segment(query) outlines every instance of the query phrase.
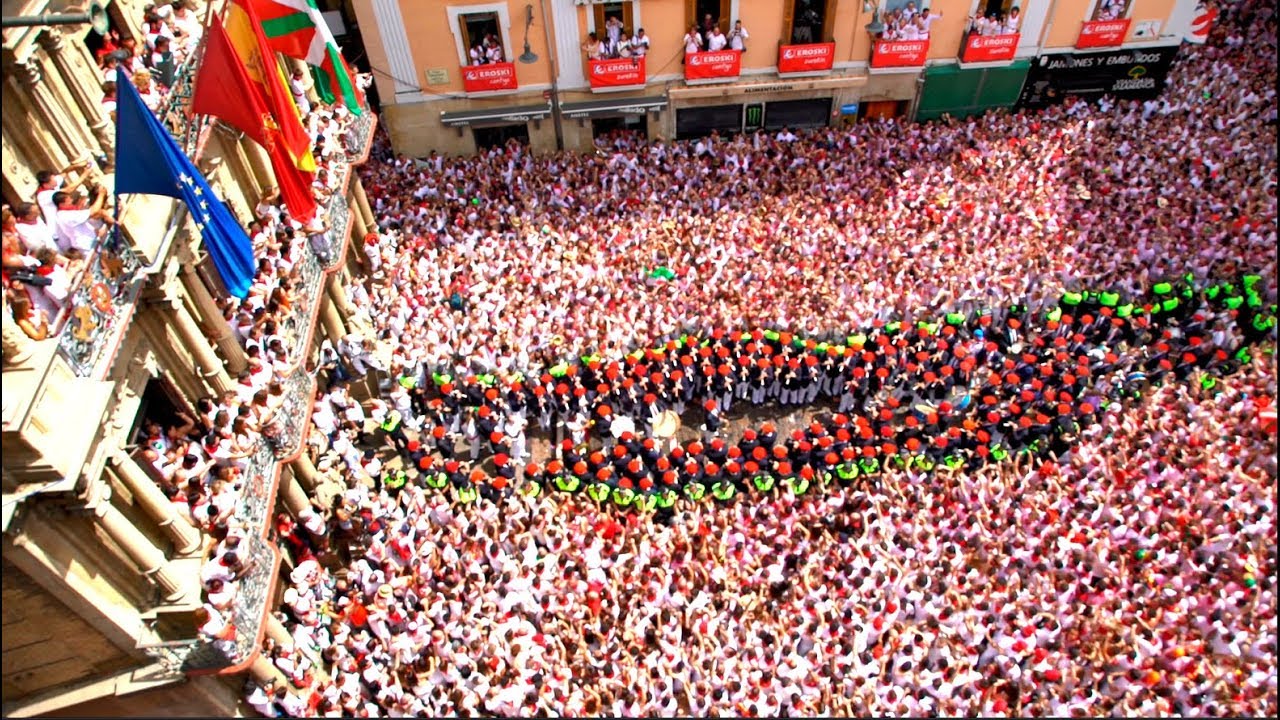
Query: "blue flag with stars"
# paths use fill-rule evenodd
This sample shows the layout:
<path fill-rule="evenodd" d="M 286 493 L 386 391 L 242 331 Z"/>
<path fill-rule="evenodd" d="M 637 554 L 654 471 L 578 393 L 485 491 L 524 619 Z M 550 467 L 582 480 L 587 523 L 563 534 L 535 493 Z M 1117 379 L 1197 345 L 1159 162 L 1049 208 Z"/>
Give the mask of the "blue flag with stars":
<path fill-rule="evenodd" d="M 205 179 L 165 127 L 144 103 L 126 73 L 119 73 L 117 106 L 115 195 L 130 193 L 162 195 L 182 200 L 187 206 L 227 290 L 236 297 L 243 299 L 250 288 L 256 268 L 252 245 L 245 231 L 225 205 L 214 195 Z"/>

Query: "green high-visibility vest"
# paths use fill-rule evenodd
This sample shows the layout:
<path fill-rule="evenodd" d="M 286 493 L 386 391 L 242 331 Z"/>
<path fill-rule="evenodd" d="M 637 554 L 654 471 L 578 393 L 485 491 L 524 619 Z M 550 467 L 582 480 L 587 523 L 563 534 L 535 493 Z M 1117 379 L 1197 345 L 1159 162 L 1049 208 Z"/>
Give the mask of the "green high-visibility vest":
<path fill-rule="evenodd" d="M 568 364 L 563 362 L 562 362 L 548 369 L 548 374 L 554 377 L 563 377 L 568 371 Z"/>
<path fill-rule="evenodd" d="M 1205 374 L 1200 381 L 1203 390 L 1211 390 L 1217 383 L 1216 378 L 1215 377 Z"/>
<path fill-rule="evenodd" d="M 952 455 L 944 458 L 943 463 L 950 469 L 958 469 L 964 465 L 963 459 L 958 456 Z"/>
<path fill-rule="evenodd" d="M 884 332 L 891 335 L 897 333 L 901 328 L 902 323 L 899 321 L 888 322 L 884 327 Z"/>
<path fill-rule="evenodd" d="M 1246 304 L 1252 308 L 1257 308 L 1263 306 L 1263 301 L 1260 295 L 1253 291 L 1246 291 Z"/>
<path fill-rule="evenodd" d="M 1228 309 L 1238 309 L 1244 304 L 1244 298 L 1240 296 L 1233 296 L 1225 299 L 1224 302 Z"/>
<path fill-rule="evenodd" d="M 406 473 L 402 470 L 393 473 L 388 473 L 383 482 L 384 486 L 389 489 L 401 489 L 407 482 L 408 478 Z"/>
<path fill-rule="evenodd" d="M 810 488 L 811 484 L 809 480 L 802 477 L 792 477 L 787 479 L 786 484 L 789 490 L 795 495 L 803 495 Z"/>
<path fill-rule="evenodd" d="M 435 473 L 429 473 L 426 477 L 426 482 L 429 487 L 433 489 L 444 489 L 448 484 L 448 475 L 444 472 L 439 472 Z"/>
<path fill-rule="evenodd" d="M 437 373 L 433 373 L 432 376 L 434 383 L 439 386 L 449 383 L 452 379 L 451 375 L 446 373 L 442 374 Z"/>
<path fill-rule="evenodd" d="M 991 448 L 991 455 L 995 460 L 1000 461 L 1006 459 L 1009 455 L 1008 451 L 998 445 Z"/>
<path fill-rule="evenodd" d="M 829 345 L 825 342 L 820 342 L 815 347 L 815 351 L 820 354 L 824 354 L 827 352 Z"/>
<path fill-rule="evenodd" d="M 478 493 L 476 489 L 472 487 L 463 487 L 457 489 L 457 498 L 459 502 L 466 504 L 474 502 L 478 497 Z"/>
<path fill-rule="evenodd" d="M 832 472 L 824 470 L 818 470 L 817 476 L 821 485 L 825 486 L 830 484 L 834 480 L 835 476 Z"/>
<path fill-rule="evenodd" d="M 596 502 L 604 502 L 609 496 L 611 491 L 611 487 L 604 483 L 597 482 L 588 485 L 586 489 L 588 496 Z"/>
<path fill-rule="evenodd" d="M 860 346 L 865 345 L 867 338 L 866 334 L 860 333 L 859 334 L 851 335 L 847 339 L 847 345 L 852 346 Z"/>
<path fill-rule="evenodd" d="M 625 507 L 631 504 L 636 496 L 634 492 L 627 488 L 620 487 L 613 490 L 611 494 L 612 499 L 615 504 L 620 507 Z"/>
<path fill-rule="evenodd" d="M 752 335 L 748 332 L 743 332 L 738 339 L 742 342 L 746 342 L 752 340 Z"/>
<path fill-rule="evenodd" d="M 1061 303 L 1066 305 L 1073 306 L 1078 305 L 1083 299 L 1083 295 L 1078 292 L 1072 292 L 1064 292 L 1061 298 Z"/>
<path fill-rule="evenodd" d="M 1180 303 L 1180 299 L 1176 297 L 1171 297 L 1160 302 L 1161 311 L 1168 312 L 1175 310 Z"/>
<path fill-rule="evenodd" d="M 1252 361 L 1252 356 L 1247 347 L 1241 347 L 1233 356 L 1239 361 L 1243 363 L 1248 363 Z"/>
<path fill-rule="evenodd" d="M 945 318 L 946 322 L 950 325 L 960 325 L 964 323 L 966 318 L 964 314 L 957 312 L 946 313 Z"/>
<path fill-rule="evenodd" d="M 1222 284 L 1212 286 L 1205 291 L 1206 297 L 1212 300 L 1217 298 L 1217 297 L 1222 291 L 1224 287 Z"/>
<path fill-rule="evenodd" d="M 387 413 L 386 417 L 380 426 L 383 430 L 389 432 L 394 431 L 401 421 L 401 414 L 395 410 L 391 410 Z"/>
<path fill-rule="evenodd" d="M 696 502 L 700 501 L 704 496 L 706 492 L 706 487 L 704 484 L 697 482 L 691 482 L 684 487 L 684 493 L 689 500 Z"/>
<path fill-rule="evenodd" d="M 1053 307 L 1046 315 L 1046 320 L 1049 322 L 1059 322 L 1063 313 L 1061 307 Z"/>
<path fill-rule="evenodd" d="M 1099 294 L 1099 300 L 1100 304 L 1106 307 L 1114 307 L 1119 303 L 1120 297 L 1119 293 L 1104 291 Z"/>
<path fill-rule="evenodd" d="M 656 508 L 658 499 L 656 495 L 643 493 L 635 496 L 634 506 L 643 511 L 651 511 Z"/>
<path fill-rule="evenodd" d="M 1268 330 L 1276 324 L 1276 318 L 1272 316 L 1267 316 L 1259 314 L 1253 317 L 1251 322 L 1254 328 L 1260 332 L 1264 332 Z"/>
<path fill-rule="evenodd" d="M 842 462 L 836 466 L 836 473 L 842 481 L 848 481 L 857 477 L 858 473 L 858 468 L 856 464 L 852 462 Z"/>
<path fill-rule="evenodd" d="M 1117 307 L 1115 311 L 1116 316 L 1122 318 L 1128 317 L 1132 315 L 1135 307 L 1133 303 L 1126 303 Z"/>
<path fill-rule="evenodd" d="M 926 472 L 931 471 L 935 466 L 935 462 L 926 456 L 920 456 L 915 459 L 917 468 Z"/>
<path fill-rule="evenodd" d="M 727 501 L 733 498 L 736 493 L 736 488 L 733 483 L 726 481 L 719 481 L 713 484 L 711 491 L 714 498 L 720 501 Z"/>
<path fill-rule="evenodd" d="M 780 334 L 774 330 L 766 330 L 763 334 L 766 339 L 770 341 L 776 341 L 780 338 Z"/>
<path fill-rule="evenodd" d="M 903 469 L 909 467 L 909 458 L 899 454 L 890 456 L 886 460 L 886 462 L 892 462 L 895 467 L 899 469 Z"/>
<path fill-rule="evenodd" d="M 558 490 L 565 492 L 574 492 L 581 486 L 581 481 L 576 475 L 559 475 L 554 478 L 554 483 Z"/>
<path fill-rule="evenodd" d="M 1261 281 L 1262 277 L 1256 274 L 1250 274 L 1242 276 L 1242 284 L 1246 291 L 1253 290 L 1257 284 Z"/>
<path fill-rule="evenodd" d="M 539 482 L 527 481 L 520 487 L 520 493 L 525 496 L 530 497 L 537 497 L 541 492 L 541 486 Z"/>
<path fill-rule="evenodd" d="M 1173 288 L 1170 282 L 1161 282 L 1153 285 L 1153 292 L 1158 295 L 1169 294 L 1172 292 Z"/>
<path fill-rule="evenodd" d="M 755 488 L 761 492 L 767 492 L 773 489 L 775 482 L 775 478 L 771 475 L 762 473 L 757 475 L 752 478 L 752 482 Z"/>
<path fill-rule="evenodd" d="M 678 498 L 676 491 L 670 488 L 666 488 L 654 496 L 658 507 L 665 508 L 669 508 L 673 506 Z"/>
<path fill-rule="evenodd" d="M 400 386 L 407 389 L 413 389 L 417 384 L 417 379 L 407 375 L 403 375 L 397 381 Z"/>
<path fill-rule="evenodd" d="M 496 377 L 491 374 L 481 374 L 477 379 L 479 383 L 487 387 L 492 386 L 496 383 Z"/>
<path fill-rule="evenodd" d="M 874 474 L 878 472 L 880 468 L 880 464 L 878 459 L 874 457 L 862 458 L 858 460 L 859 467 L 862 474 Z"/>
<path fill-rule="evenodd" d="M 1096 303 L 1098 300 L 1098 292 L 1094 291 L 1086 291 L 1082 293 L 1084 302 L 1092 303 Z"/>

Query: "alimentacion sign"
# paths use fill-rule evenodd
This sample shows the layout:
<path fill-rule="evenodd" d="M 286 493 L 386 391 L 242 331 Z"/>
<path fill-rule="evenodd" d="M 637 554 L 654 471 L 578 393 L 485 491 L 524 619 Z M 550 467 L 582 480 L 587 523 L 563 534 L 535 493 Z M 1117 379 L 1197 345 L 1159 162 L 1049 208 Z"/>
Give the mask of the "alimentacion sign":
<path fill-rule="evenodd" d="M 1030 70 L 1015 108 L 1041 108 L 1061 102 L 1068 96 L 1095 98 L 1105 95 L 1128 99 L 1149 99 L 1157 96 L 1163 91 L 1170 66 L 1178 51 L 1178 46 L 1170 46 L 1097 53 L 1075 53 L 1040 56 Z"/>

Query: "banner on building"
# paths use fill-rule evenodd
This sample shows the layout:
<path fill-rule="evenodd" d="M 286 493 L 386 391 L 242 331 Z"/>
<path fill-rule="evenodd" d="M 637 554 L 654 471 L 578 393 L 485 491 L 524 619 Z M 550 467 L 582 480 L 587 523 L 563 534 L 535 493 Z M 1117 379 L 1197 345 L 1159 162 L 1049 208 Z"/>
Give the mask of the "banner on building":
<path fill-rule="evenodd" d="M 831 70 L 834 64 L 835 48 L 835 43 L 817 43 L 815 44 L 787 45 L 781 46 L 779 50 L 778 69 L 779 74 L 818 72 Z"/>
<path fill-rule="evenodd" d="M 1197 4 L 1193 19 L 1185 37 L 1186 41 L 1195 44 L 1205 44 L 1208 38 L 1219 12 L 1216 7 L 1208 7 L 1202 2 Z"/>
<path fill-rule="evenodd" d="M 1131 23 L 1131 19 L 1116 19 L 1112 20 L 1104 20 L 1086 21 L 1082 23 L 1082 28 L 1075 47 L 1082 49 L 1091 48 L 1116 47 L 1122 45 L 1128 33 Z"/>
<path fill-rule="evenodd" d="M 689 53 L 685 54 L 685 76 L 687 80 L 697 80 L 731 78 L 735 78 L 740 75 L 741 57 L 742 51 L 728 50 Z"/>
<path fill-rule="evenodd" d="M 638 57 L 596 60 L 589 61 L 590 85 L 594 89 L 640 87 L 644 86 L 646 81 L 645 56 Z"/>
<path fill-rule="evenodd" d="M 1039 57 L 1029 71 L 1016 107 L 1034 109 L 1060 103 L 1069 95 L 1092 99 L 1105 95 L 1119 98 L 1144 100 L 1156 97 L 1163 91 L 1168 72 L 1180 46 L 1163 47 L 1093 53 L 1046 55 Z"/>
<path fill-rule="evenodd" d="M 514 63 L 493 63 L 482 65 L 472 65 L 462 67 L 462 74 L 464 90 L 469 93 L 512 91 L 518 88 L 516 77 L 515 67 Z"/>
<path fill-rule="evenodd" d="M 871 68 L 906 67 L 914 67 L 923 66 L 927 60 L 929 45 L 929 40 L 887 40 L 875 42 L 871 64 Z"/>
<path fill-rule="evenodd" d="M 963 63 L 1013 61 L 1020 39 L 1020 33 L 989 36 L 971 35 L 966 42 L 961 58 Z"/>

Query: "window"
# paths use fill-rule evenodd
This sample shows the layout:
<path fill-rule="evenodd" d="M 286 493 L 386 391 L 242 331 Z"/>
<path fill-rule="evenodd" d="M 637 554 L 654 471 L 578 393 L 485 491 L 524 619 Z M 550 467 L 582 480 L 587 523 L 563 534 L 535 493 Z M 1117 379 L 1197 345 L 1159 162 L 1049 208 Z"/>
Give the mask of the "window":
<path fill-rule="evenodd" d="M 468 65 L 511 61 L 510 19 L 507 2 L 447 7 L 448 26 L 453 34 L 460 65 Z M 480 57 L 484 58 L 483 63 L 476 62 Z"/>
<path fill-rule="evenodd" d="M 629 0 L 624 1 L 596 4 L 592 6 L 594 24 L 593 26 L 598 38 L 607 43 L 607 31 L 610 20 L 616 18 L 621 24 L 621 32 L 624 37 L 629 37 L 635 34 L 637 28 L 635 24 L 633 2 Z"/>
<path fill-rule="evenodd" d="M 790 44 L 803 44 L 829 42 L 833 41 L 833 25 L 835 18 L 835 8 L 836 0 L 787 0 L 784 6 L 784 38 Z"/>
<path fill-rule="evenodd" d="M 1123 19 L 1129 16 L 1132 0 L 1096 0 L 1096 4 L 1094 10 L 1091 20 L 1102 21 Z"/>
<path fill-rule="evenodd" d="M 468 54 L 468 64 L 473 65 L 506 61 L 506 55 L 498 29 L 498 17 L 496 13 L 472 13 L 459 16 L 460 28 Z"/>
<path fill-rule="evenodd" d="M 731 18 L 733 3 L 729 0 L 686 0 L 686 20 L 685 29 L 695 24 L 702 30 L 706 16 L 710 15 L 713 23 L 719 26 L 722 32 L 728 33 L 732 21 L 741 18 Z"/>

